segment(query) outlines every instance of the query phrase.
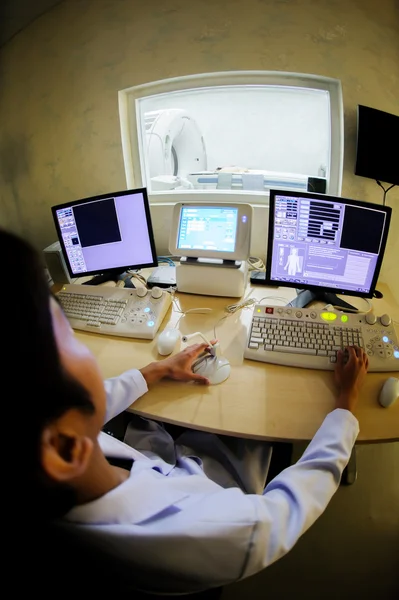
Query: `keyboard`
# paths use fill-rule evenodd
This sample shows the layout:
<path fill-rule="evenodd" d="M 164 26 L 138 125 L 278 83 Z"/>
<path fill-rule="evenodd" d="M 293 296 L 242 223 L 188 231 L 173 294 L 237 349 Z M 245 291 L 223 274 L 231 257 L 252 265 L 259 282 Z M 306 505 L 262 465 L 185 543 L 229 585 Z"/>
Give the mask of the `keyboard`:
<path fill-rule="evenodd" d="M 378 318 L 371 314 L 346 314 L 324 310 L 308 309 L 299 309 L 277 306 L 267 306 L 258 304 L 254 306 L 252 320 L 244 352 L 244 358 L 274 364 L 314 369 L 331 370 L 335 368 L 338 351 L 352 345 L 360 346 L 366 351 L 369 358 L 369 371 L 374 372 L 399 371 L 399 353 L 398 340 L 392 323 L 388 314 Z"/>
<path fill-rule="evenodd" d="M 73 329 L 93 332 L 108 335 L 145 339 L 154 339 L 157 332 L 171 304 L 171 294 L 156 287 L 149 291 L 144 288 L 119 288 L 103 286 L 90 286 L 71 284 L 67 284 L 56 294 Z"/>

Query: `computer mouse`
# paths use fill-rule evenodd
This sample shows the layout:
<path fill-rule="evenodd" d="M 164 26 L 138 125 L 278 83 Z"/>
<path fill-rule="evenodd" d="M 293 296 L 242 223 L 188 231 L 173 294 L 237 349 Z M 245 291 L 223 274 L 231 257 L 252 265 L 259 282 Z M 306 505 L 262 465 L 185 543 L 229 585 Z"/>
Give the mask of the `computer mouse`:
<path fill-rule="evenodd" d="M 165 356 L 171 354 L 175 348 L 177 341 L 181 339 L 181 335 L 179 330 L 171 328 L 166 329 L 159 334 L 157 340 L 157 345 L 158 353 Z"/>
<path fill-rule="evenodd" d="M 207 378 L 211 385 L 219 384 L 226 380 L 229 376 L 231 371 L 230 363 L 226 358 L 213 356 L 209 354 L 201 357 L 194 364 L 192 370 L 196 373 L 201 375 Z"/>
<path fill-rule="evenodd" d="M 384 383 L 379 394 L 378 400 L 381 406 L 387 408 L 393 405 L 399 396 L 399 379 L 393 377 L 389 377 Z"/>

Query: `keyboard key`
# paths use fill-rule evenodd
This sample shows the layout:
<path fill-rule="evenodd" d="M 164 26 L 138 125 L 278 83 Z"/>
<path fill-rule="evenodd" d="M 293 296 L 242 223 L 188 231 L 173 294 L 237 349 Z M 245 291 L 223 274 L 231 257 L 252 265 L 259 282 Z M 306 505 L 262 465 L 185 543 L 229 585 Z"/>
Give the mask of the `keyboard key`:
<path fill-rule="evenodd" d="M 316 355 L 316 351 L 314 349 L 304 348 L 299 348 L 291 346 L 290 347 L 284 346 L 279 346 L 275 345 L 273 349 L 274 352 L 284 352 L 300 354 L 315 355 Z"/>

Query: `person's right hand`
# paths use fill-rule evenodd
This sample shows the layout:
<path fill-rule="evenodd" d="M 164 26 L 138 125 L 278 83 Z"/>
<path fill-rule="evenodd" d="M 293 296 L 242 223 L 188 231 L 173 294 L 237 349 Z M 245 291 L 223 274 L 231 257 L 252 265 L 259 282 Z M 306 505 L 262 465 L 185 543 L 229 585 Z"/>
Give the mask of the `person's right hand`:
<path fill-rule="evenodd" d="M 339 394 L 336 403 L 336 408 L 343 408 L 353 412 L 357 404 L 359 391 L 367 372 L 369 361 L 365 351 L 357 346 L 347 347 L 348 359 L 345 363 L 345 355 L 343 351 L 338 352 L 337 362 L 335 370 L 335 381 L 339 390 Z"/>

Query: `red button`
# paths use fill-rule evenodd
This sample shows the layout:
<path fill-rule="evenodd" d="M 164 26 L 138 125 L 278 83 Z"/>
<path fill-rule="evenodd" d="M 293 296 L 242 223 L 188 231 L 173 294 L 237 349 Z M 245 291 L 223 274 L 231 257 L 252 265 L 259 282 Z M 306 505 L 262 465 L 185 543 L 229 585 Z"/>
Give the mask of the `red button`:
<path fill-rule="evenodd" d="M 274 308 L 270 307 L 266 307 L 266 313 L 269 314 L 273 314 L 274 312 Z"/>

